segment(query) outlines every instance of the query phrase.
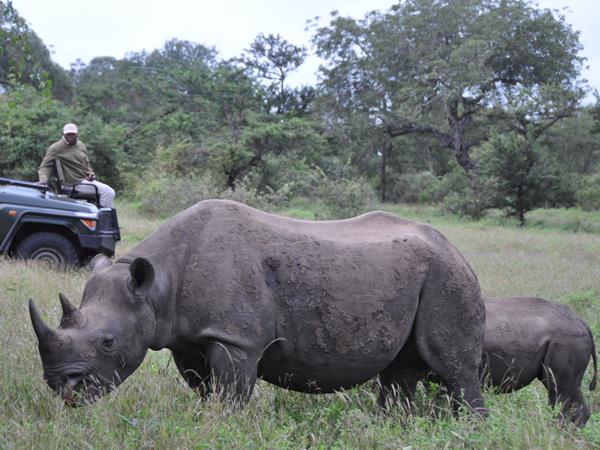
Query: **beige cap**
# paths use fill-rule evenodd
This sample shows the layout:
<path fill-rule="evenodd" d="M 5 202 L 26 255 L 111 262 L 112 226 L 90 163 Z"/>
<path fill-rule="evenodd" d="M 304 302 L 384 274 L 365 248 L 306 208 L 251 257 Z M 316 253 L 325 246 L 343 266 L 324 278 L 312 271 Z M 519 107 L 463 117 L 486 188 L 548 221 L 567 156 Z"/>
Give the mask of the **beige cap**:
<path fill-rule="evenodd" d="M 76 134 L 78 133 L 78 129 L 76 125 L 72 123 L 69 123 L 65 125 L 63 129 L 63 134 L 68 134 L 72 133 Z"/>

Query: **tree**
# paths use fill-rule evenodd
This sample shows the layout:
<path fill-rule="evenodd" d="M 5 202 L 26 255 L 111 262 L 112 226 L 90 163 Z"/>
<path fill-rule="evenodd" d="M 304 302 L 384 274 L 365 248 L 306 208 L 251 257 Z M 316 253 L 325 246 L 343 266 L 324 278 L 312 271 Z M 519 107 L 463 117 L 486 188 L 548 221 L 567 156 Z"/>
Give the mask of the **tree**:
<path fill-rule="evenodd" d="M 482 156 L 482 175 L 492 178 L 496 197 L 496 206 L 508 209 L 508 214 L 517 218 L 522 226 L 525 222 L 525 214 L 529 211 L 544 204 L 552 197 L 552 192 L 559 188 L 559 181 L 549 161 L 544 159 L 542 149 L 538 142 L 532 137 L 514 132 L 501 134 L 494 132 L 487 143 L 483 145 Z"/>
<path fill-rule="evenodd" d="M 199 142 L 208 129 L 218 129 L 217 104 L 214 98 L 215 85 L 218 69 L 218 63 L 214 49 L 187 41 L 173 40 L 166 42 L 163 48 L 149 53 L 144 52 L 130 54 L 125 59 L 105 58 L 95 58 L 87 66 L 80 63 L 72 67 L 71 76 L 75 83 L 77 94 L 77 104 L 84 112 L 101 116 L 104 121 L 126 127 L 128 131 L 122 144 L 131 171 L 142 167 L 154 158 L 154 152 L 159 146 L 167 147 L 179 140 L 188 139 L 195 143 Z"/>
<path fill-rule="evenodd" d="M 26 84 L 35 88 L 39 91 L 47 91 L 55 98 L 65 101 L 70 101 L 73 93 L 73 87 L 65 71 L 58 65 L 52 61 L 48 50 L 42 41 L 27 25 L 24 19 L 18 14 L 11 1 L 4 2 L 0 1 L 0 87 L 4 90 L 11 89 L 20 84 Z"/>
<path fill-rule="evenodd" d="M 263 80 L 265 84 L 267 102 L 266 107 L 268 112 L 273 111 L 277 114 L 305 110 L 314 96 L 313 88 L 305 87 L 295 91 L 286 86 L 286 81 L 290 73 L 294 71 L 303 64 L 307 55 L 306 47 L 292 45 L 280 35 L 270 34 L 266 36 L 260 33 L 250 45 L 250 49 L 246 50 L 241 60 L 246 67 L 259 79 Z"/>
<path fill-rule="evenodd" d="M 384 155 L 394 151 L 394 137 L 411 134 L 429 135 L 437 140 L 441 148 L 449 149 L 470 178 L 478 165 L 472 156 L 472 149 L 488 138 L 488 131 L 499 119 L 491 112 L 500 111 L 510 116 L 512 121 L 525 126 L 536 125 L 540 135 L 559 120 L 573 113 L 575 106 L 584 93 L 579 76 L 583 59 L 577 54 L 581 48 L 577 35 L 565 21 L 563 16 L 531 6 L 531 2 L 524 0 L 408 0 L 394 6 L 386 13 L 372 12 L 359 21 L 334 14 L 328 26 L 317 28 L 313 39 L 317 52 L 328 63 L 322 68 L 323 78 L 322 87 L 331 109 L 343 124 L 352 123 L 350 116 L 359 115 L 369 122 L 379 135 L 373 148 Z M 509 101 L 516 98 L 522 108 L 506 108 Z M 385 199 L 385 180 L 381 179 L 381 198 Z"/>
<path fill-rule="evenodd" d="M 577 112 L 573 117 L 566 118 L 551 129 L 540 140 L 546 150 L 549 157 L 556 161 L 562 172 L 569 174 L 592 175 L 598 172 L 600 165 L 600 143 L 598 135 L 594 133 L 595 122 L 592 115 L 593 107 L 586 107 Z"/>

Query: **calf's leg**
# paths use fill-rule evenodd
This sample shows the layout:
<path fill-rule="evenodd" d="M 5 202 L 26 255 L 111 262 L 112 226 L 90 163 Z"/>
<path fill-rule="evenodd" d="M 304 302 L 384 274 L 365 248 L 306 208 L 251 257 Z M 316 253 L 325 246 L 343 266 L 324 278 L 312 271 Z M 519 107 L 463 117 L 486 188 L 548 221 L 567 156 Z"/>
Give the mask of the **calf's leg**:
<path fill-rule="evenodd" d="M 541 380 L 548 390 L 550 407 L 554 407 L 557 402 L 562 402 L 560 417 L 569 420 L 579 427 L 584 426 L 592 413 L 584 400 L 581 390 L 582 380 L 590 358 L 590 349 L 586 346 L 581 346 L 579 342 L 569 342 L 569 340 L 555 341 L 548 344 L 544 360 Z"/>

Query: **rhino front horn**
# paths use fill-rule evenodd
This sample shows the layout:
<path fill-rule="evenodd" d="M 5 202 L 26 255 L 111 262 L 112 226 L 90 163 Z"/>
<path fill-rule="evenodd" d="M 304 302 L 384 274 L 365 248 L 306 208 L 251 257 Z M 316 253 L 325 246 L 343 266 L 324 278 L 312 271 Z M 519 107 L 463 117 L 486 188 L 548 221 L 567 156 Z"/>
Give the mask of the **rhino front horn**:
<path fill-rule="evenodd" d="M 29 299 L 29 310 L 32 323 L 34 330 L 40 344 L 46 343 L 55 337 L 55 332 L 43 322 L 36 308 L 32 299 Z"/>
<path fill-rule="evenodd" d="M 62 308 L 63 314 L 63 318 L 66 318 L 72 315 L 78 310 L 63 293 L 59 293 L 59 297 Z"/>

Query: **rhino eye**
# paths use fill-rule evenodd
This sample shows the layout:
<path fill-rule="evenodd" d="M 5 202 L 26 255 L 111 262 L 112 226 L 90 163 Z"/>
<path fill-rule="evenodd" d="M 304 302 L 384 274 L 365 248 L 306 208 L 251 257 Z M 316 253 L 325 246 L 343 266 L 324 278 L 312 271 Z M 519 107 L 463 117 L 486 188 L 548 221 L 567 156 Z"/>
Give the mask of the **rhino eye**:
<path fill-rule="evenodd" d="M 104 338 L 102 342 L 102 345 L 105 349 L 110 350 L 114 345 L 114 339 L 112 338 Z"/>

